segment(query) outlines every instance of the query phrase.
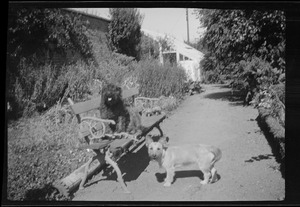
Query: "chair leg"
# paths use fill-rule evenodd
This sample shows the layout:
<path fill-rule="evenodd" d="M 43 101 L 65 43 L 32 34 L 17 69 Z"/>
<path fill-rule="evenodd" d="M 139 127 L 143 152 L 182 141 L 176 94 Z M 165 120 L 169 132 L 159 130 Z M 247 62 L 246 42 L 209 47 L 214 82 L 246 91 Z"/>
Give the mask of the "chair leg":
<path fill-rule="evenodd" d="M 163 136 L 163 132 L 158 123 L 155 127 L 159 130 L 161 136 Z"/>
<path fill-rule="evenodd" d="M 90 164 L 98 157 L 96 156 L 95 156 L 91 158 L 90 159 L 86 165 L 84 170 L 84 174 L 79 187 L 79 190 L 84 189 L 84 185 L 86 181 L 88 173 L 89 167 L 90 169 Z"/>
<path fill-rule="evenodd" d="M 118 166 L 116 162 L 111 159 L 111 157 L 112 153 L 111 153 L 108 148 L 105 155 L 105 161 L 110 165 L 113 167 L 117 174 L 117 179 L 125 193 L 130 193 L 130 192 L 127 188 L 127 187 L 124 182 L 121 171 Z"/>

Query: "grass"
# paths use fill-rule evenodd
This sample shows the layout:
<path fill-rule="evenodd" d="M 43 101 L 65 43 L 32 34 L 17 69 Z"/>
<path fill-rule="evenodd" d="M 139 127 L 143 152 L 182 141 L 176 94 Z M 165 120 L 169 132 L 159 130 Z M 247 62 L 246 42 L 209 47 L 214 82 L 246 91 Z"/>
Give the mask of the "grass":
<path fill-rule="evenodd" d="M 66 115 L 62 116 L 62 111 L 66 110 L 65 106 L 58 110 L 58 107 L 53 107 L 48 112 L 43 115 L 19 120 L 13 122 L 8 125 L 8 166 L 7 173 L 8 177 L 7 182 L 7 200 L 29 200 L 34 199 L 63 200 L 67 199 L 58 194 L 55 190 L 49 191 L 51 185 L 55 180 L 60 179 L 66 176 L 83 164 L 87 161 L 88 156 L 87 152 L 77 150 L 78 143 L 77 125 L 75 117 Z M 35 191 L 35 197 L 30 196 L 31 191 Z M 48 190 L 44 191 L 46 187 Z"/>

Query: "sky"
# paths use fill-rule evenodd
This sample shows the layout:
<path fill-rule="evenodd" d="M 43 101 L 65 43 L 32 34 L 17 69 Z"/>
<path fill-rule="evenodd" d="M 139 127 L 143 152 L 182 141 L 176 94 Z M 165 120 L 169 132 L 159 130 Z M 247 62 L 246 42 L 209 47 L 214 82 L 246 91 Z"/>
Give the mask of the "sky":
<path fill-rule="evenodd" d="M 139 11 L 144 17 L 142 24 L 142 29 L 145 29 L 156 32 L 170 35 L 181 41 L 187 41 L 187 29 L 186 8 L 139 8 Z M 200 24 L 199 19 L 197 19 L 194 13 L 194 9 L 190 8 L 188 9 L 189 29 L 189 40 L 193 43 L 197 41 L 203 32 L 203 28 L 200 28 Z M 85 11 L 92 14 L 99 16 L 108 18 L 110 17 L 108 8 L 78 8 L 78 10 Z"/>

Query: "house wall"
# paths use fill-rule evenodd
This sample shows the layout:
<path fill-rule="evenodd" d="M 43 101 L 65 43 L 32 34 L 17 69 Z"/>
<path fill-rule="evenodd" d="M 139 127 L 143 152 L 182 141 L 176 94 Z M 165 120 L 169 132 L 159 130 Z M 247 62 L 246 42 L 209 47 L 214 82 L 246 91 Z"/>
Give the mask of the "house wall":
<path fill-rule="evenodd" d="M 70 13 L 76 13 L 81 15 L 82 20 L 87 21 L 88 21 L 89 27 L 89 29 L 101 31 L 101 32 L 106 33 L 108 32 L 108 27 L 110 20 L 104 19 L 104 18 L 89 14 L 87 14 L 83 12 L 66 9 L 64 9 L 65 12 Z"/>
<path fill-rule="evenodd" d="M 176 61 L 177 65 L 179 65 L 184 68 L 186 73 L 188 77 L 188 79 L 190 79 L 194 81 L 200 81 L 201 79 L 200 67 L 199 63 L 201 63 L 197 60 L 193 60 L 183 55 L 177 51 L 173 51 L 171 52 L 162 52 L 162 59 L 161 63 L 165 63 L 168 59 L 175 63 Z"/>
<path fill-rule="evenodd" d="M 193 60 L 188 60 L 184 61 L 180 61 L 177 63 L 185 69 L 187 76 L 188 74 L 188 79 L 190 79 L 194 81 L 199 81 L 201 80 L 200 73 L 199 63 L 197 61 Z"/>

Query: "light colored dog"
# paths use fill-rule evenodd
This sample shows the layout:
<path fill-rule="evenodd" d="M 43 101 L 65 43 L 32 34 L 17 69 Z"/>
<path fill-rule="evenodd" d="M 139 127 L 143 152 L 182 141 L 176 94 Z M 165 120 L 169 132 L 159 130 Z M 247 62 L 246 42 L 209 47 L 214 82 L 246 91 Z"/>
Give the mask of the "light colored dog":
<path fill-rule="evenodd" d="M 204 180 L 199 183 L 203 184 L 214 183 L 217 179 L 216 172 L 218 171 L 214 168 L 214 164 L 221 159 L 222 155 L 221 150 L 213 146 L 200 144 L 194 145 L 170 146 L 169 148 L 167 145 L 169 138 L 164 136 L 154 136 L 146 135 L 146 145 L 148 148 L 148 153 L 150 158 L 158 162 L 160 167 L 162 167 L 166 170 L 167 176 L 166 175 L 164 186 L 169 187 L 173 181 L 175 173 L 175 168 L 182 166 L 193 164 L 198 164 L 199 168 L 203 172 Z M 154 139 L 159 139 L 155 142 Z"/>

